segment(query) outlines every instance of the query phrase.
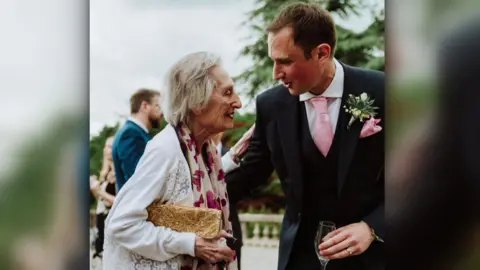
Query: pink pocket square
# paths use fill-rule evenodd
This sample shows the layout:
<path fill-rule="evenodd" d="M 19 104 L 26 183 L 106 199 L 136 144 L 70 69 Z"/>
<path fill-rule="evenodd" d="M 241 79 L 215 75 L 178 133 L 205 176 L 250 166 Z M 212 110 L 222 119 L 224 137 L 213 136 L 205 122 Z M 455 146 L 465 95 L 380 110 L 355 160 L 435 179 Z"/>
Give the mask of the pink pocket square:
<path fill-rule="evenodd" d="M 360 138 L 364 138 L 370 136 L 379 132 L 382 130 L 382 127 L 376 125 L 382 120 L 380 119 L 376 119 L 372 117 L 370 119 L 366 121 L 362 129 L 360 134 Z"/>

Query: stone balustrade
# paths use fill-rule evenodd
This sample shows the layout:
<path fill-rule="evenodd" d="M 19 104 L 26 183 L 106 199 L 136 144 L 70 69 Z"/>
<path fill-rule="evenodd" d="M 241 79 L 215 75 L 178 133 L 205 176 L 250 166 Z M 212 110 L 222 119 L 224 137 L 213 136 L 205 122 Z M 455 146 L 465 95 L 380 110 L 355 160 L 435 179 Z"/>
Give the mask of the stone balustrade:
<path fill-rule="evenodd" d="M 258 214 L 245 213 L 239 214 L 240 224 L 241 222 L 242 233 L 244 246 L 267 247 L 278 248 L 279 240 L 279 234 L 283 218 L 283 214 Z M 249 235 L 249 230 L 247 229 L 253 227 L 253 235 Z"/>

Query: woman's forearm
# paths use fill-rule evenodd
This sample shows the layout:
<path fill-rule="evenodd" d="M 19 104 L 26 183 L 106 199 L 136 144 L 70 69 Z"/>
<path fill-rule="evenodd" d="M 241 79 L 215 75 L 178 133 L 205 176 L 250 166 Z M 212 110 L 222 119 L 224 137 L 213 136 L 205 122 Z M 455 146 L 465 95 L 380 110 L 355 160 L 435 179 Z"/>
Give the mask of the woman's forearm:
<path fill-rule="evenodd" d="M 99 190 L 98 194 L 104 201 L 108 203 L 107 207 L 108 206 L 109 206 L 113 205 L 114 199 L 115 201 L 115 196 L 114 196 L 110 194 L 105 191 L 101 190 Z"/>

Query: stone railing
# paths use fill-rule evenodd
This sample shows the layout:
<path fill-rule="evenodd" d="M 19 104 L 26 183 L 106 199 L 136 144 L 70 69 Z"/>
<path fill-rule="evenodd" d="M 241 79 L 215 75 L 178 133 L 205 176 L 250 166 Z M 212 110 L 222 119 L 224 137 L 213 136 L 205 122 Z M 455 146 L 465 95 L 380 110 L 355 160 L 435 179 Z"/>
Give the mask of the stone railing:
<path fill-rule="evenodd" d="M 240 224 L 241 222 L 242 233 L 244 246 L 269 247 L 277 248 L 279 241 L 279 233 L 281 228 L 281 224 L 283 219 L 283 214 L 258 214 L 245 213 L 239 214 Z M 92 230 L 95 225 L 95 221 L 96 217 L 95 210 L 90 210 L 90 227 Z M 248 228 L 253 226 L 253 234 L 250 238 Z"/>
<path fill-rule="evenodd" d="M 277 248 L 279 243 L 279 233 L 281 228 L 281 224 L 283 219 L 283 215 L 279 214 L 256 214 L 244 213 L 239 215 L 242 230 L 243 242 L 244 246 L 248 246 L 269 247 Z M 253 236 L 249 237 L 248 225 L 253 226 Z"/>

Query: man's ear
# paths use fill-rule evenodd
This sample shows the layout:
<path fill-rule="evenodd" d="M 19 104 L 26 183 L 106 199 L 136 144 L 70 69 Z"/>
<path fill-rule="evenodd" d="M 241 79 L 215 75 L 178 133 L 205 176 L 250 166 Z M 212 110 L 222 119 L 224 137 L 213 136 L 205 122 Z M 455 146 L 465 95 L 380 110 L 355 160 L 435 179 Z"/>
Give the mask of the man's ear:
<path fill-rule="evenodd" d="M 316 54 L 317 59 L 321 61 L 330 58 L 331 50 L 331 46 L 325 43 L 321 43 L 323 44 L 318 45 L 314 50 Z"/>
<path fill-rule="evenodd" d="M 142 101 L 140 107 L 140 109 L 142 109 L 146 110 L 149 104 L 147 101 Z"/>

